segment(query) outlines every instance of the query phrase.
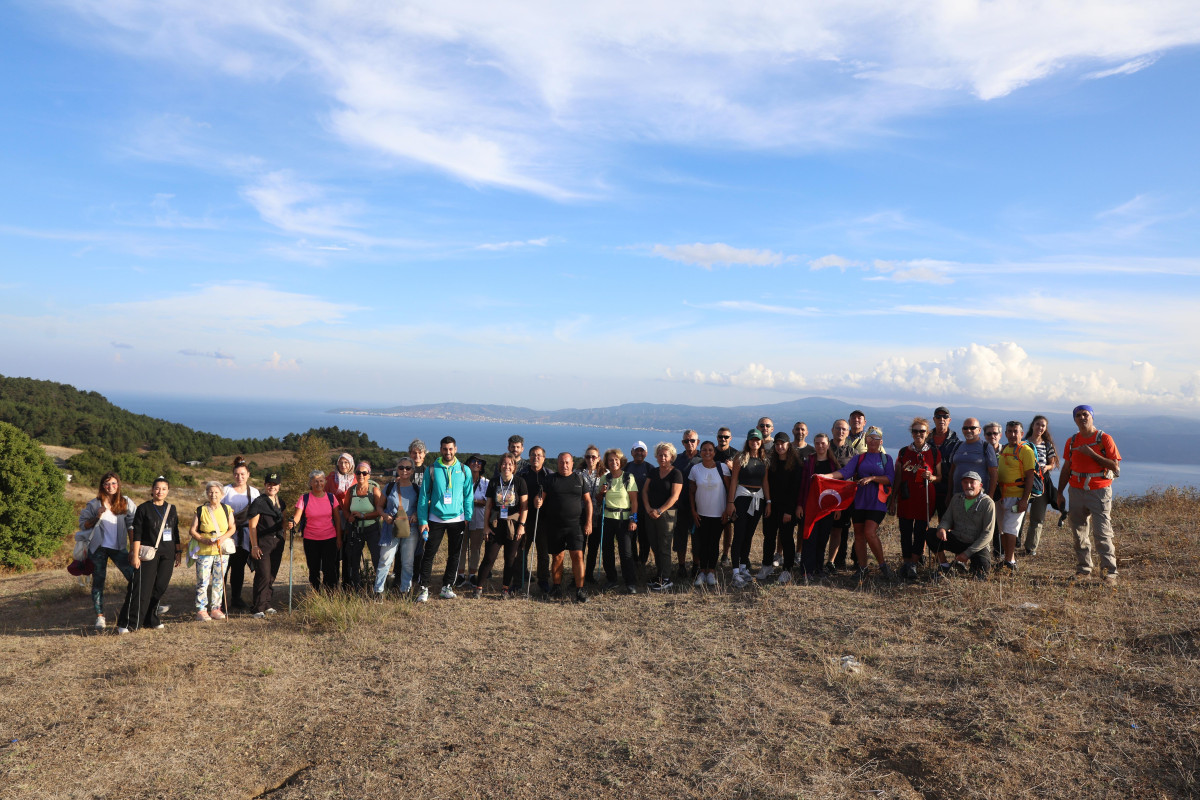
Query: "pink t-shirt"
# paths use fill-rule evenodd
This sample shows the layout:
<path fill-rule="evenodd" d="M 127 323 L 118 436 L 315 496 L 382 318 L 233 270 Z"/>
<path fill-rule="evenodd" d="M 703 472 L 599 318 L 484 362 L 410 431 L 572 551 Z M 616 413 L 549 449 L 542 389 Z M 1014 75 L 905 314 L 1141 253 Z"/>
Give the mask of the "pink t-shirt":
<path fill-rule="evenodd" d="M 332 513 L 336 513 L 336 505 L 331 507 L 330 500 L 334 495 L 327 492 L 321 496 L 308 495 L 308 502 L 306 507 L 303 500 L 306 495 L 302 495 L 297 501 L 295 508 L 304 510 L 305 529 L 303 535 L 303 539 L 316 541 L 336 538 L 336 532 L 332 518 Z"/>

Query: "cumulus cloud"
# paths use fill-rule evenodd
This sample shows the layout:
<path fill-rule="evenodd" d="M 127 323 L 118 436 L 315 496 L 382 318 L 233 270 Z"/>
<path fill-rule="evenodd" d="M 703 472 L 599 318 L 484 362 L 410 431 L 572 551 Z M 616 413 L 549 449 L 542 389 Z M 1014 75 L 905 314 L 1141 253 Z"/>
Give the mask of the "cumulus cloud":
<path fill-rule="evenodd" d="M 239 80 L 272 85 L 286 75 L 308 79 L 322 106 L 310 112 L 346 143 L 445 172 L 469 184 L 501 186 L 565 200 L 588 191 L 593 154 L 612 141 L 661 141 L 765 148 L 843 147 L 849 137 L 879 134 L 892 121 L 970 93 L 987 101 L 1063 70 L 1088 69 L 1093 79 L 1145 69 L 1159 52 L 1200 42 L 1200 8 L 1191 0 L 1095 0 L 1089 4 L 900 2 L 870 6 L 814 0 L 753 5 L 727 0 L 702 3 L 666 0 L 650 4 L 621 0 L 603 4 L 490 3 L 479 0 L 414 0 L 406 3 L 186 0 L 164 3 L 147 0 L 65 0 L 88 23 L 103 26 L 106 39 L 130 53 L 219 70 Z"/>
<path fill-rule="evenodd" d="M 276 371 L 292 370 L 296 370 L 300 367 L 297 359 L 284 359 L 278 352 L 273 351 L 271 357 L 263 362 L 263 368 Z"/>
<path fill-rule="evenodd" d="M 1049 372 L 1020 346 L 1011 342 L 987 345 L 973 344 L 948 351 L 943 358 L 919 361 L 894 356 L 876 364 L 869 372 L 836 374 L 805 374 L 790 368 L 770 368 L 760 363 L 751 363 L 736 372 L 667 370 L 668 380 L 702 384 L 795 391 L 852 392 L 862 395 L 926 401 L 974 400 L 1019 402 L 1042 401 L 1076 401 L 1080 398 L 1117 405 L 1152 404 L 1194 404 L 1200 402 L 1200 371 L 1176 393 L 1156 385 L 1154 367 L 1144 362 L 1134 362 L 1132 382 L 1124 384 L 1101 369 L 1083 373 Z"/>
<path fill-rule="evenodd" d="M 830 254 L 810 261 L 809 266 L 813 271 L 829 268 L 837 268 L 844 272 L 847 267 L 856 266 L 860 266 L 859 262 L 850 260 L 835 254 Z"/>
<path fill-rule="evenodd" d="M 768 250 L 746 249 L 736 248 L 723 243 L 697 243 L 693 244 L 670 246 L 659 244 L 652 248 L 653 254 L 666 259 L 709 269 L 719 266 L 776 266 L 792 261 L 795 257 Z"/>

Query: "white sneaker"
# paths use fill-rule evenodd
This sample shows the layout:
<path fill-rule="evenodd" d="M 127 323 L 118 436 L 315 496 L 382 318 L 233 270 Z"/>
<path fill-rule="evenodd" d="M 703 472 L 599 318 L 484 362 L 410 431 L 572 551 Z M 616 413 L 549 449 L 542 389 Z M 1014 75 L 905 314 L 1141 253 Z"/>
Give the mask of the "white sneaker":
<path fill-rule="evenodd" d="M 265 612 L 257 612 L 252 614 L 252 618 L 257 619 L 265 619 L 266 615 Z"/>
<path fill-rule="evenodd" d="M 763 581 L 769 578 L 773 574 L 774 568 L 769 565 L 764 565 L 757 574 L 756 579 L 759 581 Z"/>
<path fill-rule="evenodd" d="M 782 566 L 783 560 L 783 555 L 781 552 L 777 552 L 774 556 L 772 561 L 772 565 L 777 568 Z"/>
<path fill-rule="evenodd" d="M 420 603 L 427 603 L 429 596 L 428 588 L 422 587 L 419 591 L 414 601 Z"/>
<path fill-rule="evenodd" d="M 785 585 L 791 582 L 793 578 L 791 572 L 787 570 L 782 570 L 778 578 L 778 583 L 781 585 Z"/>
<path fill-rule="evenodd" d="M 117 632 L 119 635 L 128 634 L 131 632 L 129 628 L 123 627 L 118 627 Z"/>
<path fill-rule="evenodd" d="M 711 571 L 706 574 L 705 581 L 707 586 L 711 587 L 715 587 L 718 585 L 718 581 L 716 577 L 715 572 Z"/>
<path fill-rule="evenodd" d="M 699 572 L 695 580 L 693 585 L 696 587 L 703 587 L 705 584 L 705 572 Z"/>
<path fill-rule="evenodd" d="M 744 587 L 748 582 L 749 578 L 739 571 L 735 571 L 732 578 L 732 584 L 736 587 Z"/>
<path fill-rule="evenodd" d="M 277 610 L 272 607 L 270 607 L 264 612 L 268 615 L 272 615 L 277 613 Z"/>
<path fill-rule="evenodd" d="M 154 625 L 152 629 L 157 630 L 161 630 L 165 628 L 165 626 L 163 623 L 159 623 L 159 624 L 155 626 Z"/>
<path fill-rule="evenodd" d="M 164 604 L 160 604 L 157 608 L 158 615 L 166 614 L 170 610 L 171 606 Z"/>
<path fill-rule="evenodd" d="M 440 598 L 449 600 L 458 598 L 450 585 L 448 584 L 442 587 L 440 594 Z"/>
<path fill-rule="evenodd" d="M 106 628 L 106 622 L 105 618 L 102 614 L 97 616 L 94 625 L 95 629 L 102 629 Z"/>

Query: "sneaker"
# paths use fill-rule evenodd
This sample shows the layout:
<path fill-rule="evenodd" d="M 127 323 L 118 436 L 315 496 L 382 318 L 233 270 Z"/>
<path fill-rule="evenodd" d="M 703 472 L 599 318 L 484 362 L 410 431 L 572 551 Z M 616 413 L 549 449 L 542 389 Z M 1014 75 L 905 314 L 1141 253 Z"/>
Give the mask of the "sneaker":
<path fill-rule="evenodd" d="M 714 571 L 710 571 L 706 573 L 705 582 L 708 587 L 715 587 L 719 584 Z"/>
<path fill-rule="evenodd" d="M 657 592 L 661 591 L 661 580 L 655 579 L 647 582 L 647 590 L 653 592 Z"/>
<path fill-rule="evenodd" d="M 1014 561 L 1007 561 L 1002 563 L 1002 567 L 1007 569 L 1011 574 L 1016 574 L 1017 570 L 1017 563 Z"/>
<path fill-rule="evenodd" d="M 554 584 L 550 589 L 550 590 L 547 594 L 547 598 L 551 600 L 561 600 L 563 596 L 563 592 L 561 584 Z"/>
<path fill-rule="evenodd" d="M 880 574 L 883 579 L 891 581 L 895 579 L 896 575 L 894 569 L 887 563 L 885 562 L 880 565 Z"/>
<path fill-rule="evenodd" d="M 1116 586 L 1118 583 L 1118 574 L 1110 572 L 1105 574 L 1102 579 L 1104 584 L 1108 586 Z"/>
<path fill-rule="evenodd" d="M 477 599 L 482 599 L 484 592 L 483 588 L 480 586 L 476 586 L 473 591 L 473 598 L 479 600 Z"/>
<path fill-rule="evenodd" d="M 775 567 L 764 564 L 755 577 L 759 581 L 765 581 L 772 575 Z"/>
<path fill-rule="evenodd" d="M 106 629 L 106 621 L 104 615 L 97 615 L 94 625 L 95 629 Z"/>
<path fill-rule="evenodd" d="M 701 572 L 697 576 L 693 584 L 696 587 L 701 587 L 705 586 L 706 580 L 706 573 Z"/>
<path fill-rule="evenodd" d="M 659 583 L 659 591 L 668 591 L 674 587 L 674 583 L 671 579 L 667 578 L 663 578 Z"/>
<path fill-rule="evenodd" d="M 951 574 L 951 565 L 948 563 L 944 564 L 939 564 L 937 568 L 936 577 L 944 580 L 949 578 Z"/>
<path fill-rule="evenodd" d="M 870 572 L 869 568 L 865 567 L 859 567 L 855 573 L 855 580 L 860 583 L 866 580 L 869 576 Z"/>
<path fill-rule="evenodd" d="M 226 619 L 226 614 L 219 609 L 215 608 L 211 610 L 210 615 L 211 619 L 216 620 L 222 620 Z"/>
<path fill-rule="evenodd" d="M 268 615 L 272 615 L 277 613 L 277 610 L 272 607 L 268 607 L 265 612 Z"/>
<path fill-rule="evenodd" d="M 129 634 L 131 632 L 129 628 L 123 627 L 117 627 L 117 634 L 121 635 L 125 634 Z"/>
<path fill-rule="evenodd" d="M 239 597 L 233 598 L 230 604 L 231 609 L 244 610 L 250 608 L 240 596 Z"/>
<path fill-rule="evenodd" d="M 459 574 L 454 585 L 456 589 L 465 586 L 469 581 L 468 575 Z"/>
<path fill-rule="evenodd" d="M 729 554 L 723 554 L 720 561 L 720 566 L 725 567 L 729 567 L 731 564 L 731 559 Z"/>
<path fill-rule="evenodd" d="M 735 570 L 732 577 L 732 582 L 733 586 L 740 588 L 745 586 L 749 582 L 749 578 L 743 574 L 740 570 Z"/>
<path fill-rule="evenodd" d="M 198 621 L 211 621 L 211 617 L 205 609 L 199 609 L 196 616 Z"/>
<path fill-rule="evenodd" d="M 503 588 L 501 594 L 501 600 L 504 601 L 512 599 L 512 592 L 507 588 Z"/>
<path fill-rule="evenodd" d="M 824 570 L 826 573 L 831 575 L 836 574 L 837 568 L 831 560 L 824 565 Z"/>
<path fill-rule="evenodd" d="M 783 560 L 783 556 L 782 552 L 775 552 L 772 562 L 773 567 L 778 568 L 782 566 Z"/>
<path fill-rule="evenodd" d="M 632 585 L 626 585 L 625 590 L 625 594 L 630 595 L 637 595 L 637 588 Z"/>
<path fill-rule="evenodd" d="M 265 619 L 266 615 L 265 612 L 258 612 L 251 614 L 252 618 L 257 619 Z M 377 597 L 377 601 L 380 602 L 382 601 L 382 597 Z"/>
<path fill-rule="evenodd" d="M 171 605 L 161 604 L 157 608 L 157 614 L 160 615 L 166 614 L 170 611 Z"/>
<path fill-rule="evenodd" d="M 443 586 L 440 592 L 440 598 L 447 600 L 456 599 L 457 597 L 451 586 L 447 584 L 448 585 Z"/>
<path fill-rule="evenodd" d="M 585 590 L 581 587 L 576 589 L 575 598 L 575 603 L 586 603 L 590 600 Z"/>
<path fill-rule="evenodd" d="M 153 630 L 161 630 L 165 628 L 164 624 L 160 622 L 160 623 L 152 627 Z"/>
<path fill-rule="evenodd" d="M 422 603 L 426 603 L 429 598 L 429 592 L 427 587 L 421 587 L 416 595 L 415 602 Z"/>
<path fill-rule="evenodd" d="M 792 573 L 788 570 L 785 569 L 780 572 L 778 579 L 778 583 L 781 585 L 786 585 L 792 582 L 793 578 Z"/>
<path fill-rule="evenodd" d="M 960 561 L 956 559 L 951 562 L 951 567 L 956 571 L 961 574 L 967 573 L 969 569 L 966 563 Z"/>
<path fill-rule="evenodd" d="M 1037 551 L 1026 548 L 1023 554 L 1027 557 L 1033 557 L 1037 555 Z"/>

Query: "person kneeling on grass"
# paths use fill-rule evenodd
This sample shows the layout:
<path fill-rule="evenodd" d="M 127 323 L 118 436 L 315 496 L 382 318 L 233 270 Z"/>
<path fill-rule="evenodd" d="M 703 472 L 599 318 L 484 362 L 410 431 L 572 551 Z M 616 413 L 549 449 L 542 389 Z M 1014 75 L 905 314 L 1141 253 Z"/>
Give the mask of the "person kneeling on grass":
<path fill-rule="evenodd" d="M 991 568 L 991 554 L 990 545 L 996 517 L 995 502 L 983 492 L 982 477 L 976 471 L 968 471 L 963 475 L 960 483 L 962 492 L 952 497 L 944 515 L 939 520 L 939 527 L 928 535 L 928 543 L 931 551 L 936 553 L 939 561 L 939 575 L 947 576 L 952 566 L 946 561 L 945 551 L 949 550 L 956 555 L 952 565 L 964 572 L 969 561 L 972 576 L 985 580 Z"/>
<path fill-rule="evenodd" d="M 552 585 L 547 597 L 554 599 L 562 598 L 564 551 L 569 550 L 576 590 L 575 602 L 587 602 L 588 598 L 583 588 L 585 574 L 584 565 L 584 544 L 590 532 L 592 520 L 592 501 L 586 485 L 579 474 L 573 472 L 573 455 L 563 451 L 557 458 L 558 471 L 543 484 L 543 495 L 536 498 L 535 505 L 543 510 L 541 523 L 545 526 L 547 549 L 552 556 L 551 573 Z"/>

